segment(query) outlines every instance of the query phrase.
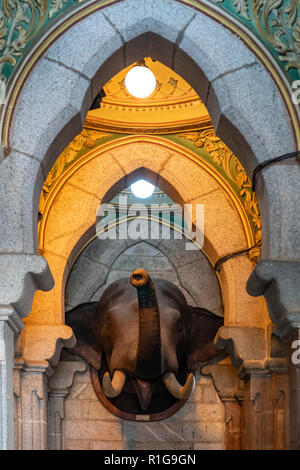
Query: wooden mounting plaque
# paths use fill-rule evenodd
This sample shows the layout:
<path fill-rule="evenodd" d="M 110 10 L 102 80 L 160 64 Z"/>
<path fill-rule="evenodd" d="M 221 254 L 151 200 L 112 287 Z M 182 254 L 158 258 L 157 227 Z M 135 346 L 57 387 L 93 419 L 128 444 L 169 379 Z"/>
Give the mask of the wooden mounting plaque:
<path fill-rule="evenodd" d="M 107 410 L 114 415 L 122 419 L 139 422 L 146 422 L 157 421 L 165 419 L 171 416 L 177 412 L 186 402 L 186 400 L 177 400 L 176 403 L 171 406 L 167 409 L 163 411 L 158 413 L 146 414 L 137 414 L 128 412 L 121 410 L 114 405 L 104 394 L 99 380 L 98 371 L 90 365 L 90 371 L 91 381 L 96 395 L 98 399 Z"/>

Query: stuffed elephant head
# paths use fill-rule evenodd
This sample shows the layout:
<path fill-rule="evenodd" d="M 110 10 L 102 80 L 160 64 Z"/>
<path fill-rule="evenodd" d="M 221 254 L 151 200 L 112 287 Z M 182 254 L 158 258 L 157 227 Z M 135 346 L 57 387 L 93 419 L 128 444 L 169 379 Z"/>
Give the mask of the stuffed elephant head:
<path fill-rule="evenodd" d="M 152 279 L 145 270 L 137 269 L 132 274 L 130 279 L 126 278 L 115 281 L 105 290 L 99 301 L 80 305 L 66 313 L 66 324 L 73 328 L 76 339 L 76 346 L 67 351 L 80 356 L 98 371 L 102 370 L 101 380 L 103 393 L 110 399 L 120 396 L 127 387 L 135 395 L 141 410 L 148 410 L 151 402 L 157 394 L 168 394 L 178 400 L 187 400 L 194 388 L 194 373 L 201 365 L 213 361 L 217 361 L 226 356 L 226 352 L 217 348 L 213 342 L 218 330 L 223 324 L 223 319 L 204 309 L 189 306 L 179 288 L 172 283 L 162 279 Z"/>

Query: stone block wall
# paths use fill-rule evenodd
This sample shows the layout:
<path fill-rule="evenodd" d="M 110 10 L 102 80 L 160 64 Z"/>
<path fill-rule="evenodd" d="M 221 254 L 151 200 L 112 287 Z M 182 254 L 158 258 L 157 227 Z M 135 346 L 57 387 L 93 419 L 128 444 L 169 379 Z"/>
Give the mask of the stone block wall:
<path fill-rule="evenodd" d="M 80 449 L 87 450 L 99 450 L 103 449 L 120 450 L 157 450 L 224 449 L 225 441 L 225 432 L 224 405 L 220 400 L 210 378 L 198 375 L 196 379 L 196 386 L 193 394 L 184 406 L 172 416 L 161 421 L 147 423 L 126 421 L 111 414 L 98 400 L 91 383 L 89 369 L 84 372 L 76 373 L 70 392 L 65 399 L 64 419 L 62 423 L 63 449 L 70 450 Z"/>

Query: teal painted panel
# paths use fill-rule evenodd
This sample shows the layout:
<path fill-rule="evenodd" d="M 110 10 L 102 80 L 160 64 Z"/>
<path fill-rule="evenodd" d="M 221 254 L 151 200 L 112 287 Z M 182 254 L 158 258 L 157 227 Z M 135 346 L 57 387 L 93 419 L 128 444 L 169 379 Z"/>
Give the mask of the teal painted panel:
<path fill-rule="evenodd" d="M 300 4 L 299 0 L 212 0 L 213 3 L 217 4 L 223 9 L 228 11 L 250 29 L 264 44 L 272 54 L 286 74 L 291 82 L 300 78 Z"/>
<path fill-rule="evenodd" d="M 0 0 L 0 77 L 2 82 L 6 83 L 10 78 L 22 57 L 42 32 L 46 29 L 49 24 L 53 22 L 68 9 L 77 4 L 79 0 Z"/>

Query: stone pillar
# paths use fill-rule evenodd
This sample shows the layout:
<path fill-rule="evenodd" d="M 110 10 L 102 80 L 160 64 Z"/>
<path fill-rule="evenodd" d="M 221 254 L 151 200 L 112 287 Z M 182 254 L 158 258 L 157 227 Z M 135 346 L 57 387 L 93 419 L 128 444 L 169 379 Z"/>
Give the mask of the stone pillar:
<path fill-rule="evenodd" d="M 285 366 L 281 373 L 273 373 L 272 379 L 273 399 L 274 432 L 274 450 L 284 450 L 290 448 L 289 423 L 290 419 L 289 412 L 289 379 L 285 364 Z"/>
<path fill-rule="evenodd" d="M 288 352 L 290 400 L 290 407 L 289 411 L 290 419 L 290 449 L 300 449 L 300 368 L 296 361 L 291 360 L 295 351 L 292 347 L 294 341 L 299 339 L 300 321 L 300 262 L 286 261 L 272 261 L 264 260 L 259 263 L 253 271 L 247 283 L 247 290 L 249 294 L 255 296 L 264 295 L 267 302 L 269 314 L 271 319 L 276 326 L 275 333 L 282 340 L 289 341 L 290 347 Z"/>
<path fill-rule="evenodd" d="M 220 367 L 214 375 L 214 380 L 217 388 L 224 401 L 230 402 L 230 398 L 239 397 L 240 410 L 235 404 L 227 404 L 226 423 L 228 431 L 227 435 L 229 448 L 236 448 L 237 444 L 235 437 L 238 428 L 236 422 L 240 421 L 240 449 L 289 449 L 288 436 L 288 411 L 287 406 L 288 400 L 287 365 L 280 348 L 276 350 L 271 344 L 272 325 L 267 329 L 251 327 L 227 326 L 221 328 L 216 339 L 217 345 L 227 348 L 235 368 L 222 375 Z M 243 390 L 235 386 L 243 381 Z"/>
<path fill-rule="evenodd" d="M 12 449 L 14 445 L 14 436 L 13 427 L 14 423 L 13 402 L 13 375 L 14 345 L 15 339 L 24 327 L 21 318 L 25 317 L 30 312 L 33 296 L 36 290 L 50 290 L 53 286 L 54 282 L 47 263 L 43 257 L 36 255 L 32 255 L 9 253 L 11 254 L 0 254 L 0 450 L 8 449 Z M 2 238 L 1 242 L 9 244 L 6 249 L 15 249 L 15 240 L 8 238 Z M 17 237 L 17 228 L 14 233 Z"/>
<path fill-rule="evenodd" d="M 16 427 L 15 448 L 19 450 L 47 450 L 47 404 L 48 398 L 47 393 L 48 377 L 52 374 L 52 370 L 50 366 L 46 367 L 42 364 L 33 364 L 30 366 L 21 362 L 17 362 L 15 366 L 15 393 L 15 421 Z"/>
<path fill-rule="evenodd" d="M 245 382 L 245 446 L 247 450 L 273 450 L 274 434 L 272 392 L 271 375 L 263 371 L 248 371 L 244 378 Z"/>
<path fill-rule="evenodd" d="M 264 371 L 260 370 L 244 370 L 245 390 L 245 399 L 244 403 L 245 421 L 245 448 L 251 450 L 281 450 L 289 448 L 289 425 L 288 393 L 288 377 L 286 373 L 275 373 L 271 367 Z"/>
<path fill-rule="evenodd" d="M 47 432 L 48 434 L 48 382 L 53 373 L 53 367 L 57 365 L 62 347 L 72 347 L 75 343 L 74 337 L 71 329 L 65 325 L 57 326 L 42 325 L 38 326 L 28 324 L 20 336 L 16 354 L 14 374 L 15 418 L 15 427 L 16 431 L 15 442 L 15 447 L 20 450 L 46 450 L 48 446 Z"/>
<path fill-rule="evenodd" d="M 14 349 L 14 341 L 16 336 L 23 327 L 24 325 L 14 310 L 11 306 L 1 306 L 0 309 L 0 450 L 6 450 L 13 449 L 14 443 L 14 435 L 13 431 L 14 427 L 13 412 L 13 371 Z"/>
<path fill-rule="evenodd" d="M 22 364 L 15 364 L 13 374 L 13 384 L 14 406 L 14 450 L 22 450 L 22 404 L 21 400 L 22 392 L 21 378 Z"/>
<path fill-rule="evenodd" d="M 239 450 L 244 449 L 244 422 L 242 402 L 243 400 L 243 383 L 238 379 L 237 375 L 238 371 L 230 363 L 228 359 L 218 364 L 213 364 L 203 367 L 201 373 L 212 375 L 213 382 L 220 398 L 225 406 L 226 443 L 226 450 Z"/>
<path fill-rule="evenodd" d="M 235 399 L 227 400 L 224 400 L 225 404 L 225 413 L 226 435 L 226 450 L 244 450 L 244 432 L 243 427 L 244 423 L 243 418 L 243 412 L 242 403 Z"/>
<path fill-rule="evenodd" d="M 290 339 L 289 344 L 289 366 L 290 400 L 290 446 L 291 450 L 300 450 L 300 353 L 297 354 L 297 348 L 300 352 L 300 331 L 298 328 Z"/>
<path fill-rule="evenodd" d="M 53 375 L 50 380 L 49 385 L 48 420 L 48 450 L 64 450 L 62 424 L 65 414 L 64 407 L 64 403 L 65 397 L 69 394 L 74 378 L 76 372 L 85 372 L 87 365 L 82 361 L 61 361 L 56 367 Z"/>

